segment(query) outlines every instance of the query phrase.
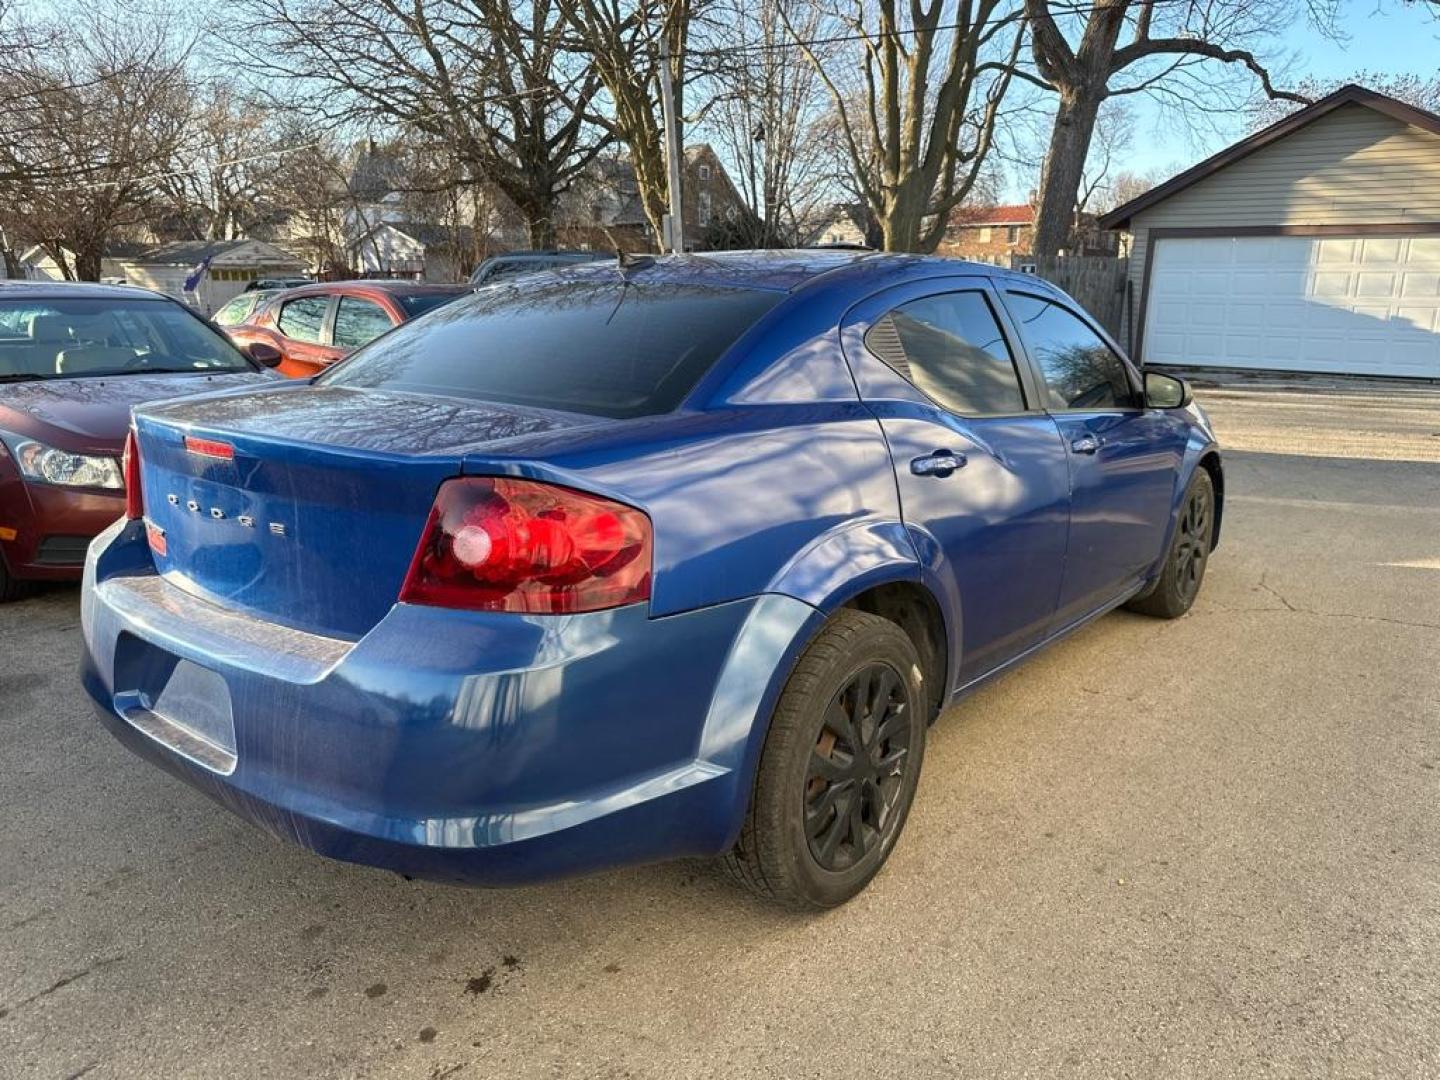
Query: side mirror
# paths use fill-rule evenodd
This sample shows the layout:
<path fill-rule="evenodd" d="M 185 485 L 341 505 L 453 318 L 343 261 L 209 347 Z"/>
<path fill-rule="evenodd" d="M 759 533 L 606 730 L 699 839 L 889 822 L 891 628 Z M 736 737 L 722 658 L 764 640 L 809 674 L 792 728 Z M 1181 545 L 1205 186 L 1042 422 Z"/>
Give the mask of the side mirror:
<path fill-rule="evenodd" d="M 1145 371 L 1144 376 L 1145 399 L 1146 407 L 1160 409 L 1178 409 L 1186 407 L 1193 401 L 1193 395 L 1190 385 L 1183 379 L 1152 371 Z"/>
<path fill-rule="evenodd" d="M 283 354 L 277 347 L 265 342 L 254 342 L 247 346 L 245 350 L 249 357 L 267 368 L 274 368 L 279 366 L 284 359 Z"/>

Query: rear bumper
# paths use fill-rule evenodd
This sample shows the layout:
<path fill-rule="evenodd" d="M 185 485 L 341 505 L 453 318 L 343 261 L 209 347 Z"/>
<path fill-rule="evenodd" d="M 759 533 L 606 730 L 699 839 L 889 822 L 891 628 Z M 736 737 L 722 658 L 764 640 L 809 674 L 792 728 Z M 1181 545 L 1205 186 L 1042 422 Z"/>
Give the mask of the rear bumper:
<path fill-rule="evenodd" d="M 578 616 L 538 618 L 399 605 L 356 643 L 306 634 L 241 616 L 185 593 L 155 575 L 137 524 L 117 523 L 92 545 L 82 601 L 83 679 L 103 723 L 126 745 L 272 833 L 326 855 L 435 879 L 494 885 L 533 881 L 620 864 L 725 851 L 738 831 L 768 716 L 794 655 L 818 613 L 793 598 L 770 595 L 652 620 L 640 606 Z M 186 668 L 219 680 L 201 711 L 210 714 L 197 745 L 167 729 L 166 687 Z"/>
<path fill-rule="evenodd" d="M 6 570 L 14 577 L 27 580 L 78 580 L 82 573 L 87 542 L 124 514 L 124 494 L 42 484 L 26 484 L 12 468 L 0 469 L 0 553 Z"/>

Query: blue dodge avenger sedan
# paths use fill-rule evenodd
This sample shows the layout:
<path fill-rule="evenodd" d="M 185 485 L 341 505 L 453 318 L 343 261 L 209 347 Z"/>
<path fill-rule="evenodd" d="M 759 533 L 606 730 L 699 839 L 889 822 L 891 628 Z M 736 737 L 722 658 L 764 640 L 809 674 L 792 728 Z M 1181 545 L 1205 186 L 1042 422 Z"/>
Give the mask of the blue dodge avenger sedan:
<path fill-rule="evenodd" d="M 489 287 L 398 328 L 313 380 L 137 407 L 126 460 L 127 512 L 90 547 L 83 598 L 84 680 L 104 724 L 127 745 L 266 829 L 326 855 L 433 879 L 511 884 L 671 856 L 721 856 L 743 884 L 791 908 L 833 907 L 865 887 L 894 848 L 915 794 L 929 724 L 945 706 L 1051 641 L 1120 605 L 1165 618 L 1184 614 L 1196 596 L 1222 520 L 1223 472 L 1211 428 L 1180 379 L 1138 371 L 1070 298 L 1037 278 L 939 258 L 818 251 L 680 257 L 588 265 Z"/>

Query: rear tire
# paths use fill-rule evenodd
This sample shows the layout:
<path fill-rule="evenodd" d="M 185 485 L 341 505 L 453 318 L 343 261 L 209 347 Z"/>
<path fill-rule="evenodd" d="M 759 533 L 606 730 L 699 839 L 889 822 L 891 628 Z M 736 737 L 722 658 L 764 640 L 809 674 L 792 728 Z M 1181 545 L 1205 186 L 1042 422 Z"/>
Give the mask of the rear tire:
<path fill-rule="evenodd" d="M 1143 614 L 1170 619 L 1179 617 L 1189 610 L 1199 592 L 1213 543 L 1215 520 L 1215 499 L 1213 482 L 1208 471 L 1202 467 L 1197 469 L 1185 493 L 1169 551 L 1159 577 L 1149 590 L 1128 602 L 1126 608 Z"/>
<path fill-rule="evenodd" d="M 902 830 L 914 797 L 923 758 L 928 715 L 918 652 L 908 635 L 888 619 L 851 609 L 841 609 L 820 632 L 797 662 L 774 712 L 740 838 L 724 860 L 732 876 L 758 896 L 794 910 L 813 911 L 837 906 L 860 892 L 883 866 Z"/>

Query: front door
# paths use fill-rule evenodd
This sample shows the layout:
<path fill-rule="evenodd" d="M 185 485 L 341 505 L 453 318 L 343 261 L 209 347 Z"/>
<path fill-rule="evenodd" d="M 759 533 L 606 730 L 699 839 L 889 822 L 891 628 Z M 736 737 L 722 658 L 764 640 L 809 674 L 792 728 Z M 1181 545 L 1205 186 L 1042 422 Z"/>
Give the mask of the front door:
<path fill-rule="evenodd" d="M 1052 619 L 1061 584 L 1068 509 L 1068 466 L 1058 430 L 1049 416 L 1035 408 L 1005 334 L 1002 309 L 982 279 L 958 277 L 944 287 L 932 280 L 920 296 L 912 285 L 880 295 L 851 313 L 862 324 L 846 331 L 846 346 L 863 398 L 880 421 L 892 455 L 903 517 L 919 552 L 928 582 L 941 596 L 952 621 L 951 684 L 962 687 L 998 667 L 1040 640 Z"/>
<path fill-rule="evenodd" d="M 1133 588 L 1160 557 L 1172 509 L 1175 483 L 1188 435 L 1182 419 L 1163 411 L 1144 409 L 1139 376 L 1085 319 L 1051 298 L 1010 290 L 1004 299 L 1042 381 L 1047 406 L 1062 438 L 1070 464 L 1071 516 L 1063 586 L 1053 629 L 1058 629 L 1112 602 Z"/>

